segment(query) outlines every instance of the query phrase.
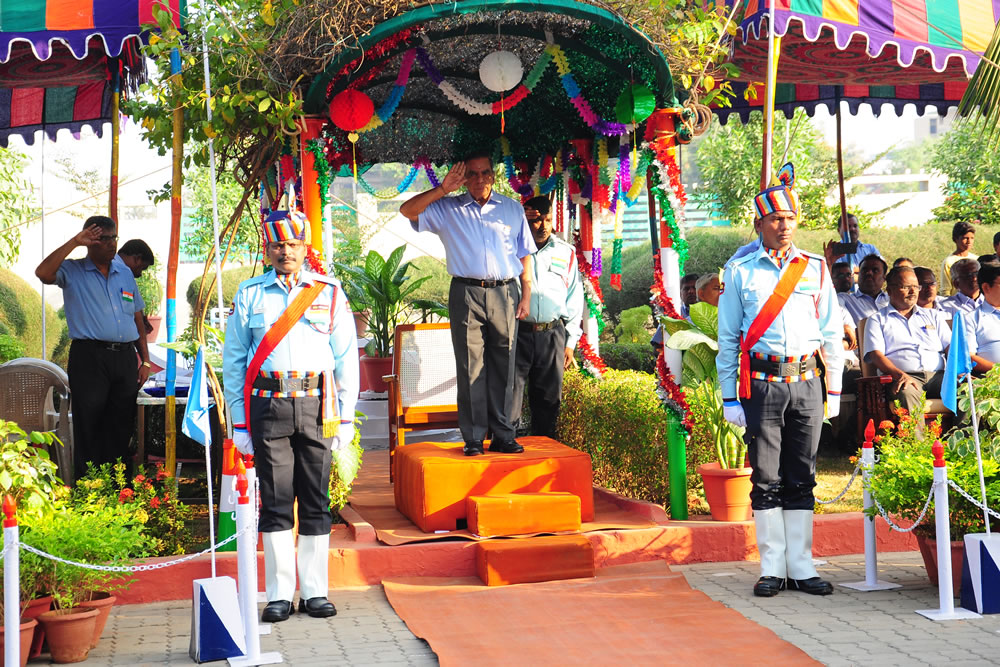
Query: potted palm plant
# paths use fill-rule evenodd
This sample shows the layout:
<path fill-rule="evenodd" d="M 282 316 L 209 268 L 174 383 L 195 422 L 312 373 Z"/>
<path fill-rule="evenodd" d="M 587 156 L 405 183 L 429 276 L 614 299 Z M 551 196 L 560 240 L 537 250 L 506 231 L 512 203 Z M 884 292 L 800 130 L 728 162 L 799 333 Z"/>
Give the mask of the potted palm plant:
<path fill-rule="evenodd" d="M 745 466 L 746 445 L 743 439 L 744 429 L 734 426 L 725 420 L 720 387 L 714 362 L 718 352 L 718 308 L 710 304 L 701 302 L 690 306 L 690 321 L 664 318 L 660 321 L 669 337 L 666 342 L 667 348 L 683 350 L 682 365 L 682 387 L 692 395 L 692 403 L 697 404 L 702 411 L 701 423 L 709 430 L 709 441 L 713 442 L 716 461 L 697 466 L 697 472 L 702 475 L 706 497 L 713 519 L 721 521 L 742 521 L 750 519 L 751 468 Z"/>
<path fill-rule="evenodd" d="M 415 278 L 407 275 L 411 263 L 402 261 L 406 246 L 402 245 L 394 250 L 386 259 L 374 250 L 369 251 L 362 266 L 334 263 L 340 275 L 350 303 L 355 312 L 363 312 L 367 330 L 371 339 L 365 348 L 365 354 L 361 358 L 361 368 L 372 391 L 385 392 L 387 387 L 382 377 L 391 373 L 391 353 L 396 325 L 407 323 L 418 310 L 429 310 L 439 315 L 447 316 L 447 309 L 442 303 L 410 298 L 413 294 L 430 276 Z"/>

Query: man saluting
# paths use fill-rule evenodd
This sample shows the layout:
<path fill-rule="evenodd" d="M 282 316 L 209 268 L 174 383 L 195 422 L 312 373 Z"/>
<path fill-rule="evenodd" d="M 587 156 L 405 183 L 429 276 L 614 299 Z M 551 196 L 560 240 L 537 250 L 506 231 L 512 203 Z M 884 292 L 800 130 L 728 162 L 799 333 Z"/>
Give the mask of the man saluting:
<path fill-rule="evenodd" d="M 812 562 L 812 519 L 814 506 L 815 462 L 825 409 L 830 418 L 839 413 L 842 364 L 842 317 L 824 258 L 798 249 L 791 243 L 799 212 L 791 163 L 779 170 L 779 182 L 755 196 L 755 229 L 760 234 L 761 247 L 727 263 L 719 305 L 719 349 L 717 365 L 727 421 L 745 428 L 752 482 L 751 500 L 761 561 L 761 576 L 754 587 L 755 596 L 775 596 L 786 586 L 819 596 L 832 593 L 832 586 L 819 577 Z"/>
<path fill-rule="evenodd" d="M 274 270 L 240 284 L 227 325 L 223 356 L 225 391 L 234 424 L 234 443 L 241 453 L 254 455 L 260 486 L 259 529 L 263 536 L 267 604 L 261 616 L 264 622 L 285 621 L 294 610 L 296 549 L 293 534 L 293 505 L 297 499 L 299 527 L 297 560 L 300 595 L 299 610 L 317 618 L 336 615 L 335 605 L 328 601 L 328 551 L 332 519 L 328 497 L 332 448 L 347 447 L 354 435 L 353 418 L 359 389 L 357 344 L 353 318 L 338 280 L 302 269 L 308 242 L 309 221 L 299 212 L 275 211 L 264 221 L 263 232 L 268 257 Z"/>

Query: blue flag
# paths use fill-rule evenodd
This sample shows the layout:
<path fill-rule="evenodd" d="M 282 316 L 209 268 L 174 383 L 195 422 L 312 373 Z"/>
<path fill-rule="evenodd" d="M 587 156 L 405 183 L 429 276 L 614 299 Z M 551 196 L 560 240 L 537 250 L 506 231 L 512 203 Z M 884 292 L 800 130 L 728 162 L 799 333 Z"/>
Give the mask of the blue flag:
<path fill-rule="evenodd" d="M 203 347 L 199 347 L 195 361 L 182 428 L 182 432 L 189 437 L 207 447 L 211 441 L 211 437 L 206 372 Z"/>
<path fill-rule="evenodd" d="M 946 366 L 942 384 L 941 394 L 944 405 L 951 411 L 957 414 L 957 385 L 960 377 L 972 371 L 973 366 L 966 340 L 966 332 L 962 312 L 958 311 L 954 313 L 952 325 L 952 336 L 947 358 Z"/>

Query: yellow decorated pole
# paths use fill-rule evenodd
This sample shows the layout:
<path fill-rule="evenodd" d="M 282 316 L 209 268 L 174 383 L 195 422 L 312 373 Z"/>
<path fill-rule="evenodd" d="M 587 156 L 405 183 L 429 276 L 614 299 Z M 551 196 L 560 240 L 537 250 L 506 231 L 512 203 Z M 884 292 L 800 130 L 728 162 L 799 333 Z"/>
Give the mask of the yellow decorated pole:
<path fill-rule="evenodd" d="M 176 299 L 177 272 L 179 259 L 179 248 L 181 213 L 181 197 L 183 181 L 182 163 L 183 157 L 183 109 L 180 104 L 181 72 L 181 61 L 179 51 L 175 48 L 171 53 L 171 83 L 176 93 L 173 114 L 173 152 L 171 200 L 171 229 L 167 268 L 166 298 L 167 342 L 174 342 L 177 336 Z M 166 469 L 172 475 L 176 468 L 176 352 L 168 349 L 167 358 L 165 398 L 165 447 Z"/>
<path fill-rule="evenodd" d="M 775 6 L 775 0 L 769 0 L 768 7 L 768 41 L 767 74 L 765 93 L 763 139 L 763 155 L 761 173 L 760 189 L 763 190 L 770 185 L 772 162 L 772 150 L 774 107 L 777 69 L 780 52 L 780 37 L 775 36 L 775 22 L 774 18 Z"/>
<path fill-rule="evenodd" d="M 109 202 L 108 215 L 118 224 L 119 159 L 120 149 L 120 122 L 119 115 L 120 105 L 121 75 L 116 61 L 112 70 L 111 129 L 111 170 L 109 188 Z"/>

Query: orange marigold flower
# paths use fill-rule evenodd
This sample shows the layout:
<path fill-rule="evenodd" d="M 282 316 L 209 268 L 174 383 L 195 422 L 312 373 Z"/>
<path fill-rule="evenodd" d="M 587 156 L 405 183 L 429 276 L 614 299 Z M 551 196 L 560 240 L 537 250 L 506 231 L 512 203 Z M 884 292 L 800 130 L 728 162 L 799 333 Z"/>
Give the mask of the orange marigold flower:
<path fill-rule="evenodd" d="M 136 484 L 140 484 L 146 481 L 146 477 L 144 475 L 140 474 L 133 479 Z"/>
<path fill-rule="evenodd" d="M 896 426 L 891 420 L 885 419 L 887 420 L 882 420 L 879 424 L 879 430 L 884 431 L 890 431 Z"/>
<path fill-rule="evenodd" d="M 168 476 L 166 470 L 162 468 L 159 468 L 156 477 L 157 481 L 164 481 Z"/>
<path fill-rule="evenodd" d="M 154 496 L 150 501 L 150 507 L 154 509 L 158 509 L 160 506 L 160 502 L 159 498 Z"/>
<path fill-rule="evenodd" d="M 877 443 L 881 441 L 882 440 L 882 436 L 880 435 L 876 435 L 873 439 L 873 443 Z"/>
<path fill-rule="evenodd" d="M 134 493 L 132 489 L 126 488 L 122 489 L 119 495 L 119 502 L 122 503 L 128 502 L 130 500 L 134 497 Z"/>

